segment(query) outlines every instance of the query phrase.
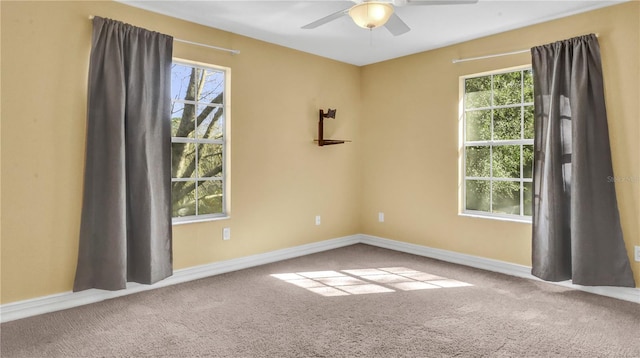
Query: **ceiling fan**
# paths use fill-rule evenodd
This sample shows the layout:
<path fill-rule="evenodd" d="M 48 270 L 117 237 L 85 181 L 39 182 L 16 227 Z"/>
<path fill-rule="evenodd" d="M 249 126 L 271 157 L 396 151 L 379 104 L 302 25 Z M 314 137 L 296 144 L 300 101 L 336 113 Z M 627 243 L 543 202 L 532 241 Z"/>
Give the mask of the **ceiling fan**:
<path fill-rule="evenodd" d="M 394 8 L 398 7 L 422 5 L 439 5 L 470 4 L 477 3 L 479 0 L 384 0 L 380 1 L 376 0 L 352 0 L 355 4 L 354 6 L 334 13 L 303 26 L 302 29 L 313 29 L 346 15 L 350 16 L 358 26 L 365 28 L 371 29 L 382 26 L 388 29 L 394 36 L 398 36 L 410 31 L 410 27 L 394 12 Z"/>

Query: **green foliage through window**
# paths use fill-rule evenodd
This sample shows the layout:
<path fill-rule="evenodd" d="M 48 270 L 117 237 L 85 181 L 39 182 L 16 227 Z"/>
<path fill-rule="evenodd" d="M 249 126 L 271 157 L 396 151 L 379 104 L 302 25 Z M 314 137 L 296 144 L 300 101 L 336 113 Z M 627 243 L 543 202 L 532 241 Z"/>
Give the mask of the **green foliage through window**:
<path fill-rule="evenodd" d="M 531 69 L 521 70 L 467 78 L 464 81 L 464 170 L 465 177 L 464 194 L 465 211 L 482 212 L 500 215 L 531 216 L 532 208 L 533 139 L 534 129 L 533 82 Z"/>

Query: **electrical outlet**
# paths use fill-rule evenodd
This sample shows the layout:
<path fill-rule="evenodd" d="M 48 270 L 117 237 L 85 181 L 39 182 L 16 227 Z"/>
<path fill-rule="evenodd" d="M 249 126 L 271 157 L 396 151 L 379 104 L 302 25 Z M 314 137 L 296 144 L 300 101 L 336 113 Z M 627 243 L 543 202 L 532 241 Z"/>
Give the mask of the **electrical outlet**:
<path fill-rule="evenodd" d="M 223 232 L 222 237 L 223 235 L 223 240 L 230 240 L 230 229 L 229 227 L 225 227 L 224 229 L 223 227 Z"/>
<path fill-rule="evenodd" d="M 320 225 L 321 223 L 321 216 L 319 215 L 318 214 L 315 218 L 315 225 Z"/>
<path fill-rule="evenodd" d="M 379 212 L 378 215 L 378 221 L 380 222 L 384 222 L 384 214 L 383 212 Z"/>
<path fill-rule="evenodd" d="M 635 251 L 635 260 L 636 262 L 640 262 L 640 246 L 636 246 L 634 247 Z"/>

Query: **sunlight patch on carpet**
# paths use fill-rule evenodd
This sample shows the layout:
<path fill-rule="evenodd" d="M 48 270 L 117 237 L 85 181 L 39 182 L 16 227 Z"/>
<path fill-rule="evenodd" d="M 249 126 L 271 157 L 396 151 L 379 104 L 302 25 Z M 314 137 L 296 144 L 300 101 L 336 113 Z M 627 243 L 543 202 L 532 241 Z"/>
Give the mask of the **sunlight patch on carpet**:
<path fill-rule="evenodd" d="M 435 289 L 473 286 L 471 284 L 403 267 L 387 267 L 385 268 L 354 269 L 335 271 L 318 271 L 274 274 L 270 276 L 327 297 L 366 294 Z"/>

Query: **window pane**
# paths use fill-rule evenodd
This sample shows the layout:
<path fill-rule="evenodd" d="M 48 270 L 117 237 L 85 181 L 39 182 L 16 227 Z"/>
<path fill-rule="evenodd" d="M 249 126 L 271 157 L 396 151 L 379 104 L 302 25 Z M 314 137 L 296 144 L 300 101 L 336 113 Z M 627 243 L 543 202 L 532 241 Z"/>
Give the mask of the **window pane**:
<path fill-rule="evenodd" d="M 534 89 L 533 84 L 532 71 L 531 70 L 528 70 L 524 71 L 524 102 L 527 103 L 532 103 L 534 100 Z"/>
<path fill-rule="evenodd" d="M 470 111 L 466 112 L 466 141 L 482 141 L 491 139 L 491 110 L 478 110 L 476 111 Z"/>
<path fill-rule="evenodd" d="M 195 181 L 172 182 L 172 217 L 180 217 L 196 215 L 195 185 Z"/>
<path fill-rule="evenodd" d="M 521 101 L 522 86 L 521 81 L 521 71 L 516 72 L 506 73 L 493 76 L 494 84 L 494 105 L 496 106 L 520 103 Z"/>
<path fill-rule="evenodd" d="M 467 109 L 474 108 L 489 107 L 491 103 L 491 76 L 487 76 L 483 77 L 465 79 L 465 108 Z"/>
<path fill-rule="evenodd" d="M 172 178 L 187 178 L 194 177 L 195 173 L 195 145 L 192 143 L 172 143 Z"/>
<path fill-rule="evenodd" d="M 206 103 L 223 104 L 224 79 L 224 73 L 219 71 L 209 70 L 200 70 L 199 75 L 199 89 L 198 102 Z"/>
<path fill-rule="evenodd" d="M 184 137 L 193 138 L 195 126 L 195 105 L 179 103 L 174 102 L 172 105 L 171 126 L 171 133 L 172 137 Z"/>
<path fill-rule="evenodd" d="M 489 177 L 490 173 L 490 146 L 470 146 L 465 148 L 466 158 L 466 177 Z"/>
<path fill-rule="evenodd" d="M 222 212 L 222 181 L 206 181 L 204 182 L 199 182 L 200 184 L 198 191 L 199 195 L 198 206 L 198 214 L 202 215 L 220 213 Z"/>
<path fill-rule="evenodd" d="M 496 213 L 520 215 L 520 182 L 493 181 L 493 201 L 492 212 Z"/>
<path fill-rule="evenodd" d="M 533 139 L 534 137 L 534 106 L 525 106 L 524 109 L 524 139 Z"/>
<path fill-rule="evenodd" d="M 186 99 L 189 86 L 192 76 L 193 71 L 191 66 L 187 66 L 179 64 L 172 64 L 171 87 L 171 98 L 174 100 L 182 100 Z"/>
<path fill-rule="evenodd" d="M 533 206 L 532 208 L 533 188 L 533 183 L 529 182 L 525 182 L 524 185 L 524 194 L 523 192 L 524 200 L 524 208 L 523 206 L 524 211 L 524 215 L 531 216 L 532 214 Z"/>
<path fill-rule="evenodd" d="M 198 167 L 198 178 L 221 177 L 222 175 L 222 151 L 223 145 L 219 144 L 198 144 L 198 151 L 199 158 Z"/>
<path fill-rule="evenodd" d="M 508 108 L 495 109 L 493 113 L 494 115 L 494 122 L 493 126 L 494 130 L 494 140 L 498 140 L 521 139 L 521 107 L 512 107 Z"/>
<path fill-rule="evenodd" d="M 490 211 L 490 182 L 481 180 L 466 180 L 466 200 L 465 207 L 467 210 Z"/>
<path fill-rule="evenodd" d="M 493 146 L 493 177 L 500 178 L 520 178 L 520 145 L 506 145 L 502 146 Z"/>
<path fill-rule="evenodd" d="M 523 148 L 523 178 L 532 178 L 534 150 L 532 145 L 524 145 Z"/>
<path fill-rule="evenodd" d="M 532 179 L 534 162 L 533 140 L 535 133 L 534 93 L 532 69 L 518 71 L 465 79 L 464 86 L 464 117 L 465 173 L 465 194 L 465 208 L 469 210 L 490 212 L 509 215 L 531 215 L 531 182 L 523 182 Z"/>
<path fill-rule="evenodd" d="M 222 139 L 223 135 L 223 128 L 224 120 L 223 109 L 222 107 L 202 106 L 198 106 L 198 123 L 197 134 L 198 138 L 211 139 Z"/>
<path fill-rule="evenodd" d="M 225 149 L 224 137 L 226 120 L 224 110 L 226 71 L 205 67 L 198 67 L 187 64 L 173 63 L 172 68 L 171 89 L 172 105 L 171 110 L 172 150 L 172 211 L 174 217 L 195 216 L 223 212 L 223 153 Z"/>

